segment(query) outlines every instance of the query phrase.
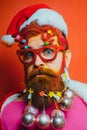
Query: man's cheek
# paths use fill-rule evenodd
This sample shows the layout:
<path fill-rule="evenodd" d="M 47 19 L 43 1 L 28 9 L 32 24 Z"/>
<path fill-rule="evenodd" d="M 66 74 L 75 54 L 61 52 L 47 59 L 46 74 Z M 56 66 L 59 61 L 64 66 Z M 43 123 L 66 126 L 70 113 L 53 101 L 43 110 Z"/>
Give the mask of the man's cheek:
<path fill-rule="evenodd" d="M 30 77 L 31 74 L 33 70 L 33 65 L 27 65 L 29 66 L 25 66 L 25 75 L 27 78 Z"/>
<path fill-rule="evenodd" d="M 65 60 L 62 52 L 59 52 L 57 55 L 56 59 L 53 61 L 49 63 L 48 62 L 48 66 L 56 73 L 59 74 L 61 71 L 61 69 L 62 71 L 64 67 L 62 66 L 65 66 Z"/>

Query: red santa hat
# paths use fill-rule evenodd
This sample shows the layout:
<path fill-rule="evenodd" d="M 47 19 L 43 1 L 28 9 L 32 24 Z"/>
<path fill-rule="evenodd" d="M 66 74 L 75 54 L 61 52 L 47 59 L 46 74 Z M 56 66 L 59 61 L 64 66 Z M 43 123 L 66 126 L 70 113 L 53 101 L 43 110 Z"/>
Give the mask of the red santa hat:
<path fill-rule="evenodd" d="M 25 27 L 31 23 L 32 21 L 37 20 L 37 23 L 40 25 L 50 25 L 59 29 L 65 34 L 66 37 L 67 33 L 67 26 L 63 18 L 60 14 L 53 10 L 51 8 L 44 4 L 40 4 L 36 5 L 33 5 L 26 8 L 17 13 L 16 16 L 15 15 L 9 26 L 7 30 L 7 31 L 6 35 L 2 36 L 2 41 L 6 46 L 10 46 L 14 44 L 15 42 L 15 38 L 13 37 L 14 35 L 17 36 L 18 32 L 19 32 Z"/>

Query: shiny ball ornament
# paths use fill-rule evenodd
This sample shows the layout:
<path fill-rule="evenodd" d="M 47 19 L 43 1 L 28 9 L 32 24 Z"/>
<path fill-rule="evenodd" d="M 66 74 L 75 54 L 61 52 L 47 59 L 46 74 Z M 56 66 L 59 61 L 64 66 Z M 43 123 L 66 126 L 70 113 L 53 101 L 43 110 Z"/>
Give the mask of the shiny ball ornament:
<path fill-rule="evenodd" d="M 31 106 L 27 105 L 24 110 L 25 114 L 26 112 L 30 112 L 33 113 L 36 117 L 38 113 L 38 109 L 33 107 L 34 106 L 29 105 Z"/>
<path fill-rule="evenodd" d="M 51 113 L 51 117 L 57 116 L 55 115 L 57 114 L 65 118 L 64 112 L 62 110 L 58 109 L 54 109 Z"/>
<path fill-rule="evenodd" d="M 59 128 L 63 128 L 65 124 L 65 118 L 64 117 L 59 115 L 55 115 L 51 120 L 51 122 L 53 129 L 58 130 Z"/>
<path fill-rule="evenodd" d="M 35 121 L 35 117 L 33 113 L 29 112 L 27 112 L 23 114 L 22 119 L 22 124 L 27 127 L 29 127 L 33 125 Z"/>
<path fill-rule="evenodd" d="M 37 126 L 42 129 L 47 128 L 50 124 L 50 117 L 46 114 L 40 114 L 39 116 L 38 114 L 37 121 Z"/>
<path fill-rule="evenodd" d="M 67 97 L 64 97 L 59 105 L 62 110 L 66 110 L 70 109 L 70 108 L 72 105 L 72 99 Z"/>
<path fill-rule="evenodd" d="M 69 98 L 73 98 L 74 96 L 74 92 L 72 90 L 68 89 L 64 92 L 64 96 L 67 96 Z"/>

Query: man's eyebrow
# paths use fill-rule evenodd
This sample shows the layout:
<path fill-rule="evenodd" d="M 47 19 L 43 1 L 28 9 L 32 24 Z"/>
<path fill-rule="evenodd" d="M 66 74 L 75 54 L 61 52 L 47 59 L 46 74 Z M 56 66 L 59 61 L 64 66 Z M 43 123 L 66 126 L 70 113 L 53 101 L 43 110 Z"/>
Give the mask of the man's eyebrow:
<path fill-rule="evenodd" d="M 44 43 L 43 45 L 41 45 L 37 48 L 31 47 L 33 46 L 28 46 L 28 49 L 36 49 L 46 46 Z"/>

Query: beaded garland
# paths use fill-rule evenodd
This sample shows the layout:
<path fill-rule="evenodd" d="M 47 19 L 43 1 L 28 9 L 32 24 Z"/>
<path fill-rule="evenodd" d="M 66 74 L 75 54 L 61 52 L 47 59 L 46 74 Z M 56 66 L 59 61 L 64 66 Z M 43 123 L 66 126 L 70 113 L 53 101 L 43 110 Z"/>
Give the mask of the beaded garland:
<path fill-rule="evenodd" d="M 65 123 L 66 123 L 65 116 L 63 111 L 65 111 L 69 109 L 70 109 L 71 105 L 72 107 L 72 102 L 74 95 L 73 91 L 72 91 L 68 88 L 67 88 L 62 92 L 57 91 L 55 92 L 51 91 L 50 90 L 48 94 L 45 93 L 45 91 L 41 91 L 38 93 L 43 99 L 43 109 L 41 114 L 37 115 L 38 111 L 39 110 L 34 111 L 30 108 L 32 108 L 32 96 L 34 92 L 32 88 L 31 88 L 27 91 L 26 92 L 28 93 L 28 97 L 27 97 L 29 101 L 29 103 L 26 107 L 23 116 L 22 114 L 22 118 L 21 120 L 22 124 L 26 127 L 30 127 L 36 123 L 36 126 L 37 124 L 38 128 L 43 129 L 48 128 L 48 127 L 51 123 L 52 128 L 56 130 L 57 130 L 64 127 Z M 55 109 L 51 112 L 51 117 L 47 114 L 46 113 L 45 106 L 45 102 L 44 98 L 45 96 L 47 97 L 54 98 Z"/>

